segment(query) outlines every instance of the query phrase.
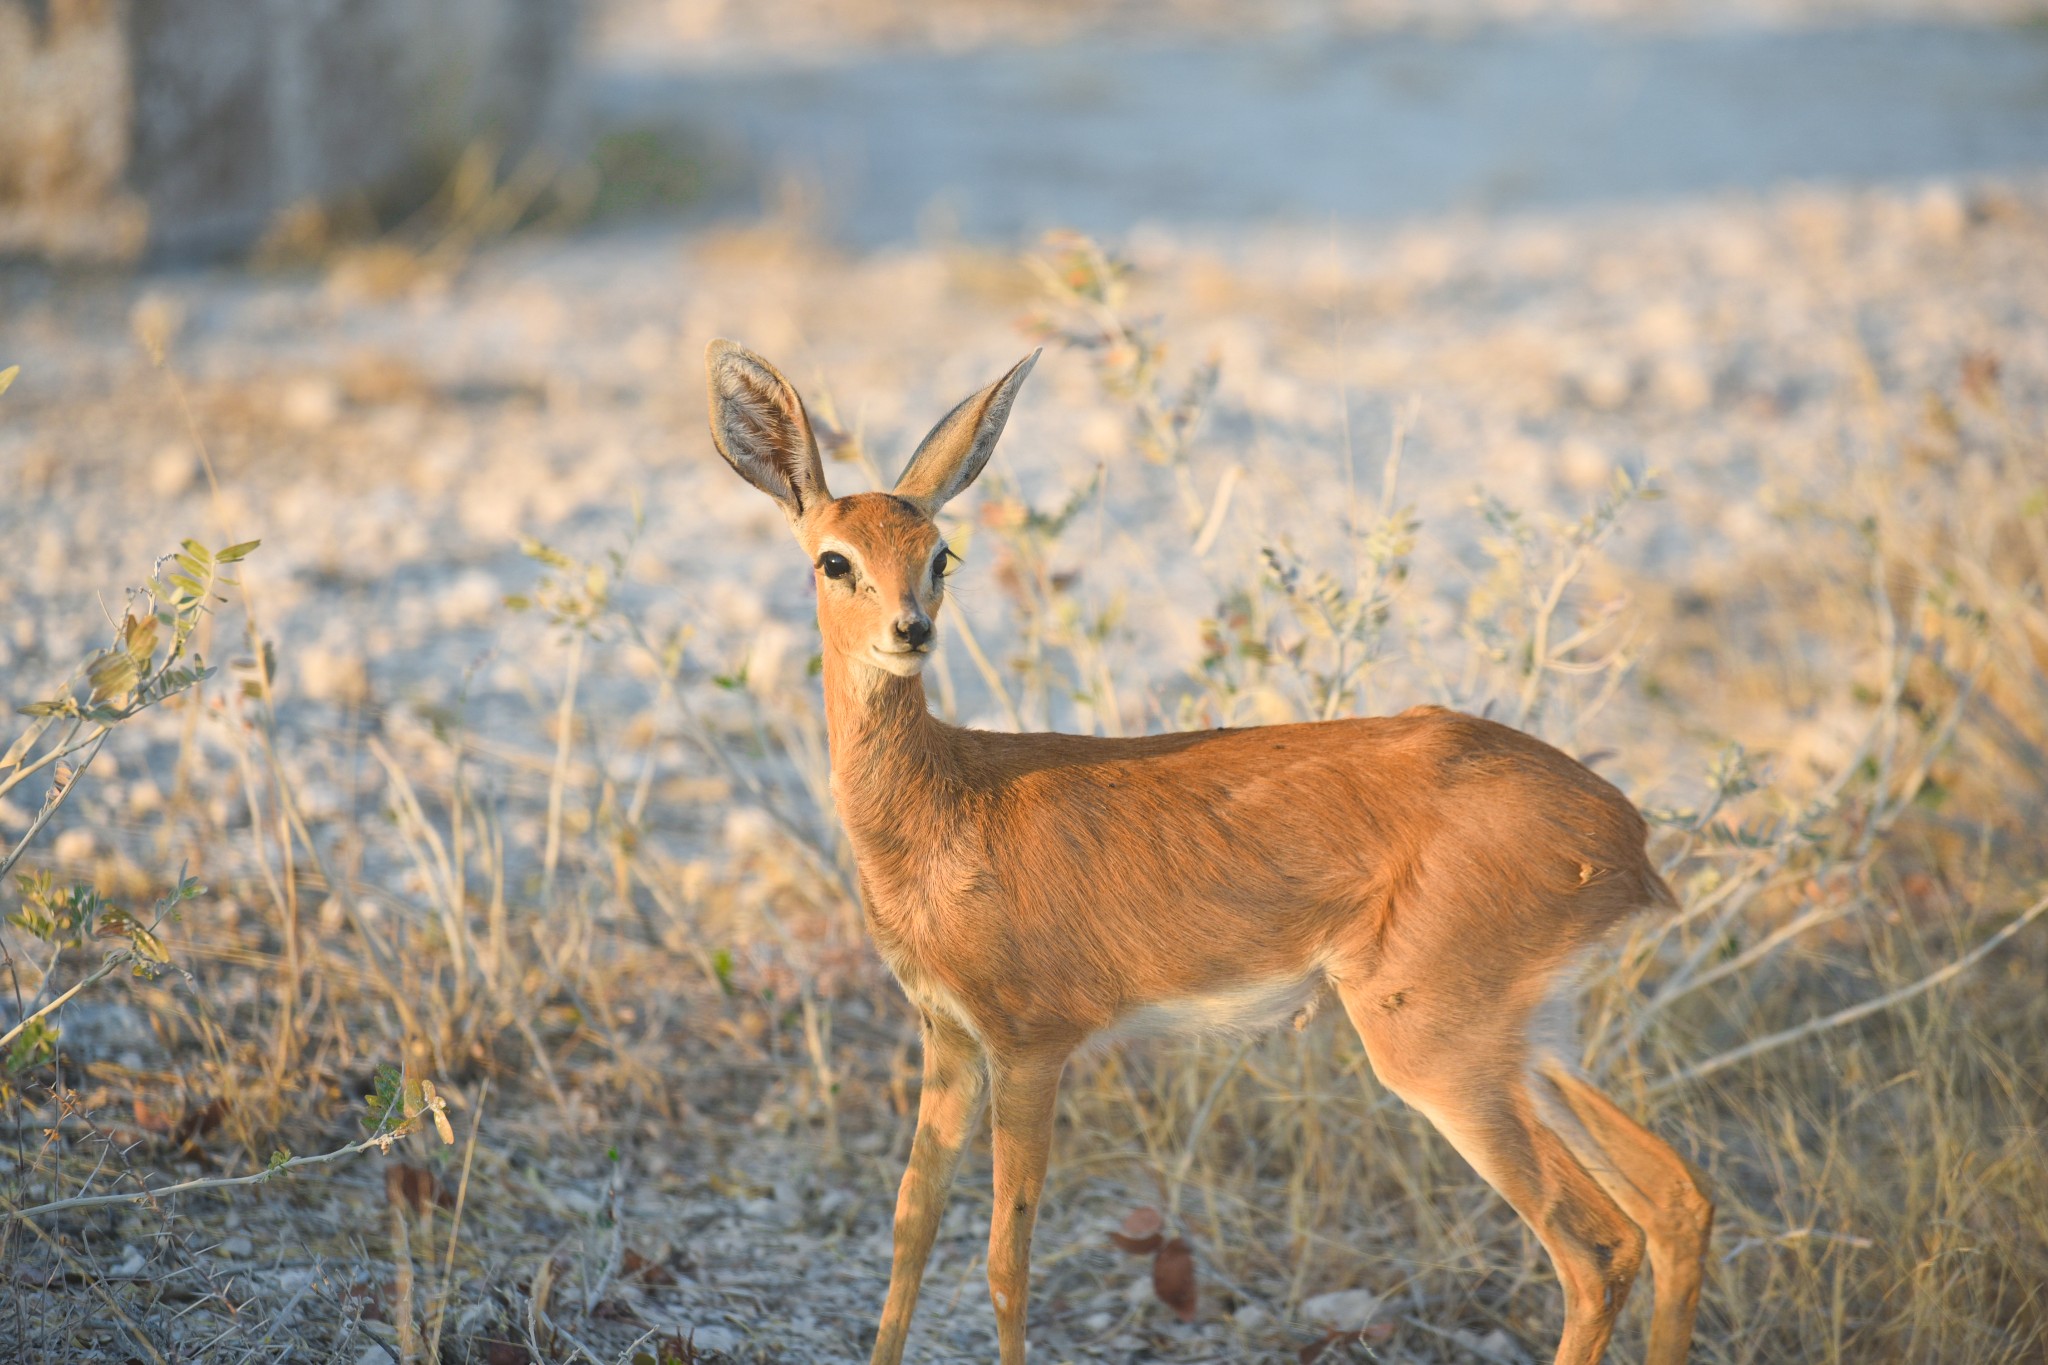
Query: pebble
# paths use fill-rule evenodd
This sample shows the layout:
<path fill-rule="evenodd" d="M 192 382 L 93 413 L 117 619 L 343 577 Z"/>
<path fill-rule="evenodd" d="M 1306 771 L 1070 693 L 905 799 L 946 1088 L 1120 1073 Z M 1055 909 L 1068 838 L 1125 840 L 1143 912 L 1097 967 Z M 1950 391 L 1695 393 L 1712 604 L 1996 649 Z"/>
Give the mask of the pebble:
<path fill-rule="evenodd" d="M 326 376 L 302 376 L 287 383 L 280 397 L 279 414 L 289 426 L 306 431 L 322 430 L 332 425 L 341 416 L 342 394 L 338 384 Z"/>
<path fill-rule="evenodd" d="M 200 471 L 199 463 L 190 447 L 182 442 L 173 442 L 162 447 L 149 459 L 146 469 L 146 476 L 149 488 L 159 498 L 174 498 L 186 492 L 194 483 Z"/>
<path fill-rule="evenodd" d="M 1305 1300 L 1300 1307 L 1300 1316 L 1314 1325 L 1337 1331 L 1355 1331 L 1363 1329 L 1378 1311 L 1381 1303 L 1381 1298 L 1370 1290 L 1352 1289 L 1321 1294 Z"/>
<path fill-rule="evenodd" d="M 308 698 L 340 705 L 358 703 L 367 698 L 369 691 L 369 678 L 364 660 L 359 655 L 313 646 L 299 651 L 288 661 L 287 668 L 296 673 L 300 686 Z"/>
<path fill-rule="evenodd" d="M 76 827 L 65 830 L 54 839 L 51 845 L 52 854 L 57 862 L 67 864 L 84 864 L 92 859 L 98 847 L 97 837 L 92 830 L 82 827 Z"/>
<path fill-rule="evenodd" d="M 1504 1329 L 1496 1328 L 1481 1337 L 1473 1339 L 1460 1332 L 1460 1339 L 1472 1340 L 1479 1353 L 1493 1360 L 1519 1362 L 1526 1361 L 1527 1357 L 1513 1339 Z"/>
<path fill-rule="evenodd" d="M 693 1335 L 685 1334 L 699 1350 L 729 1354 L 737 1351 L 741 1344 L 740 1334 L 724 1325 L 712 1324 L 697 1327 Z"/>

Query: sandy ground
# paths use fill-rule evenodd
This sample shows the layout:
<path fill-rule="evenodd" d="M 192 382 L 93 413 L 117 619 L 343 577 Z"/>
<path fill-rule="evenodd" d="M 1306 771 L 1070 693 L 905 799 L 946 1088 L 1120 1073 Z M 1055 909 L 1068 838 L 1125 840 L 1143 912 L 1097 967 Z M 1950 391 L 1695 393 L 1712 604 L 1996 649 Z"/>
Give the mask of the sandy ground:
<path fill-rule="evenodd" d="M 133 578 L 181 534 L 266 540 L 248 581 L 285 647 L 311 665 L 291 695 L 308 703 L 344 699 L 360 671 L 379 702 L 445 703 L 479 657 L 482 695 L 519 693 L 526 646 L 499 606 L 534 577 L 517 544 L 531 535 L 591 554 L 622 538 L 637 499 L 647 521 L 633 560 L 652 619 L 696 624 L 707 658 L 802 669 L 806 568 L 784 545 L 774 509 L 715 460 L 702 426 L 701 344 L 734 335 L 772 357 L 892 468 L 932 419 L 1031 345 L 1014 324 L 1031 306 L 1031 281 L 1005 252 L 935 248 L 850 257 L 773 226 L 679 236 L 651 230 L 506 243 L 408 298 L 354 298 L 343 280 L 208 271 L 131 280 L 64 279 L 24 268 L 5 276 L 0 350 L 25 362 L 0 439 L 9 487 L 0 525 L 23 558 L 5 583 L 12 626 L 0 643 L 12 699 L 44 686 L 100 634 L 95 596 Z M 1444 554 L 1468 553 L 1476 530 L 1464 504 L 1478 484 L 1528 509 L 1576 513 L 1616 466 L 1659 472 L 1671 493 L 1621 544 L 1624 561 L 1702 581 L 1758 548 L 1772 498 L 1789 493 L 1842 434 L 1864 368 L 1892 395 L 1951 384 L 1966 354 L 1997 355 L 2024 400 L 2046 366 L 2038 191 L 1998 183 L 1862 193 L 1810 192 L 1492 223 L 1459 219 L 1381 233 L 1253 233 L 1222 243 L 1147 233 L 1126 246 L 1138 269 L 1138 310 L 1162 315 L 1172 371 L 1217 358 L 1221 385 L 1191 460 L 1197 490 L 1212 495 L 1225 469 L 1243 467 L 1220 534 L 1203 557 L 1165 550 L 1178 529 L 1170 479 L 1130 455 L 1126 421 L 1080 354 L 1053 352 L 1039 368 L 993 472 L 1039 504 L 1108 469 L 1083 581 L 1131 602 L 1118 659 L 1167 689 L 1195 648 L 1198 622 L 1273 540 L 1326 549 L 1340 534 L 1314 501 L 1329 485 L 1375 488 L 1395 410 L 1420 402 L 1402 481 Z M 137 319 L 173 319 L 172 362 L 192 398 L 195 428 L 131 334 Z M 968 574 L 964 610 L 1001 615 Z M 194 435 L 206 444 L 223 490 L 212 500 Z M 963 664 L 964 715 L 987 718 Z M 841 492 L 860 485 L 852 466 L 834 466 Z"/>
<path fill-rule="evenodd" d="M 472 725 L 487 744 L 545 759 L 539 716 L 553 704 L 561 657 L 553 635 L 500 603 L 535 580 L 523 535 L 592 555 L 623 538 L 636 500 L 647 522 L 630 560 L 635 605 L 655 626 L 690 624 L 703 667 L 746 665 L 753 686 L 804 687 L 808 578 L 770 506 L 716 461 L 704 433 L 698 356 L 708 336 L 735 335 L 768 353 L 891 468 L 931 418 L 1017 357 L 1031 283 L 1007 253 L 935 246 L 848 257 L 775 222 L 755 229 L 515 238 L 398 297 L 364 296 L 345 277 L 212 271 L 127 279 L 0 274 L 0 358 L 24 365 L 0 425 L 0 536 L 15 552 L 0 582 L 0 677 L 11 705 L 40 695 L 101 635 L 101 607 L 182 535 L 266 542 L 246 574 L 260 617 L 279 645 L 285 726 L 316 823 L 376 796 L 347 776 L 347 717 L 373 715 L 387 735 L 417 735 L 467 687 Z M 1215 352 L 1222 383 L 1189 464 L 1198 490 L 1243 471 L 1214 544 L 1196 555 L 1166 474 L 1130 455 L 1126 420 L 1075 353 L 1049 353 L 1013 420 L 993 477 L 1043 504 L 1107 467 L 1107 495 L 1067 548 L 1086 588 L 1129 604 L 1110 645 L 1134 727 L 1168 712 L 1219 594 L 1253 574 L 1263 544 L 1332 551 L 1334 489 L 1377 483 L 1394 411 L 1419 402 L 1402 478 L 1426 525 L 1425 591 L 1455 601 L 1476 565 L 1475 484 L 1536 511 L 1576 512 L 1616 466 L 1658 470 L 1670 496 L 1635 519 L 1613 553 L 1649 607 L 1755 575 L 1782 546 L 1772 509 L 1820 491 L 1862 447 L 1867 377 L 1895 396 L 1953 384 L 1966 355 L 1997 355 L 2015 408 L 2037 422 L 2048 365 L 2048 275 L 2042 187 L 2018 182 L 1773 195 L 1501 221 L 1447 220 L 1387 232 L 1251 233 L 1223 242 L 1151 232 L 1128 243 L 1142 308 L 1162 313 L 1178 367 Z M 701 1327 L 704 1342 L 790 1360 L 856 1359 L 883 1282 L 892 1137 L 859 1137 L 851 1173 L 813 1173 L 815 1148 L 772 1137 L 648 1146 L 630 1215 L 650 1244 L 689 1248 L 679 1288 L 644 1291 L 649 1313 Z M 1306 1339 L 1256 1314 L 1186 1329 L 1139 1311 L 1144 1287 L 1099 1242 L 1116 1208 L 1083 1199 L 1051 1213 L 1040 1239 L 1047 1358 L 1201 1360 Z M 1683 789 L 1717 733 L 1826 756 L 1826 706 L 1782 724 L 1704 699 L 1693 709 L 1630 704 L 1625 781 L 1640 798 Z M 177 734 L 168 716 L 127 738 L 52 845 L 59 865 L 82 869 L 111 850 L 144 862 Z M 932 1359 L 986 1353 L 990 1324 L 975 1265 L 980 1226 L 955 1210 L 917 1337 Z M 677 856 L 719 856 L 750 828 L 720 810 L 681 807 L 654 822 Z M 521 1198 L 570 1220 L 602 1192 L 571 1151 Z M 1004 599 L 978 583 L 972 548 L 961 601 L 997 653 L 1009 636 Z M 194 419 L 132 336 L 165 334 Z M 75 1045 L 127 1056 L 118 1013 L 79 1031 Z M 987 694 L 955 657 L 961 717 L 995 720 Z M 617 660 L 593 669 L 593 699 L 645 687 Z M 530 789 L 511 836 L 530 855 L 540 827 Z M 196 442 L 203 441 L 222 490 L 213 497 Z"/>
<path fill-rule="evenodd" d="M 108 276 L 0 266 L 0 366 L 22 365 L 0 418 L 0 703 L 40 698 L 102 641 L 121 594 L 182 538 L 264 541 L 243 575 L 255 618 L 278 654 L 281 742 L 309 824 L 323 837 L 373 822 L 393 797 L 363 741 L 426 763 L 456 719 L 500 778 L 510 863 L 529 874 L 540 858 L 552 713 L 566 662 L 562 633 L 504 603 L 537 582 L 527 537 L 590 559 L 624 546 L 622 599 L 655 637 L 688 632 L 687 691 L 721 727 L 744 735 L 749 712 L 715 674 L 812 715 L 810 577 L 773 506 L 719 462 L 705 433 L 701 351 L 712 336 L 736 337 L 780 363 L 820 414 L 892 472 L 933 420 L 1028 351 L 1040 291 L 1014 248 L 911 232 L 853 251 L 801 194 L 765 220 L 521 233 L 440 262 Z M 1169 388 L 1213 360 L 1220 380 L 1179 477 L 1135 453 L 1128 405 L 1104 391 L 1089 355 L 1054 344 L 1035 371 L 984 484 L 954 509 L 967 557 L 951 602 L 1000 664 L 1019 640 L 985 515 L 1018 499 L 1042 510 L 1103 479 L 1054 554 L 1088 611 L 1117 610 L 1105 644 L 1121 729 L 1160 728 L 1182 712 L 1217 604 L 1259 576 L 1266 546 L 1341 563 L 1346 511 L 1377 498 L 1393 428 L 1408 423 L 1397 496 L 1423 523 L 1413 598 L 1447 622 L 1481 585 L 1489 535 L 1477 488 L 1543 519 L 1579 516 L 1620 469 L 1655 477 L 1667 496 L 1632 511 L 1592 579 L 1647 623 L 1639 676 L 1571 747 L 1611 751 L 1602 769 L 1644 803 L 1689 797 L 1721 741 L 1738 737 L 1795 775 L 1840 759 L 1858 713 L 1844 683 L 1868 662 L 1853 624 L 1818 642 L 1772 633 L 1701 639 L 1698 605 L 1765 593 L 1802 534 L 1781 513 L 1834 498 L 1859 470 L 1895 458 L 1925 399 L 1995 367 L 2013 428 L 2038 443 L 2048 405 L 2048 182 L 2023 174 L 1897 178 L 1883 188 L 1773 187 L 1515 213 L 1439 212 L 1391 225 L 1140 227 L 1109 242 L 1133 266 L 1131 315 L 1159 320 Z M 859 1361 L 886 1282 L 889 1209 L 906 1131 L 874 1107 L 833 1165 L 793 1091 L 799 1056 L 713 1062 L 674 1129 L 585 1095 L 503 1117 L 478 1155 L 494 1196 L 473 1214 L 490 1259 L 455 1331 L 492 1330 L 551 1247 L 603 1259 L 592 1225 L 616 1185 L 628 1241 L 664 1274 L 615 1291 L 639 1317 L 746 1360 Z M 643 3 L 610 6 L 597 34 L 601 61 L 728 64 L 1146 33 L 1169 21 L 1211 38 L 1244 32 L 1243 8 L 1146 0 L 1084 15 L 1082 7 Z M 1129 1192 L 1077 1173 L 1040 1225 L 1033 1358 L 1202 1361 L 1281 1357 L 1316 1335 L 1230 1285 L 1231 1312 L 1179 1325 L 1104 1241 Z M 169 847 L 162 816 L 185 754 L 217 832 L 205 875 L 223 887 L 259 881 L 220 709 L 151 716 L 120 736 L 47 841 L 42 866 L 149 882 Z M 199 1213 L 205 1261 L 283 1317 L 339 1311 L 309 1289 L 337 1266 L 375 1265 L 352 1211 L 377 1204 L 381 1174 L 369 1165 L 274 1196 L 332 1233 L 315 1246 L 279 1245 L 273 1204 L 224 1202 Z M 764 822 L 680 736 L 660 727 L 619 740 L 621 763 L 651 751 L 661 773 L 647 833 L 660 855 L 704 878 L 760 870 Z M 1273 26 L 1297 34 L 1472 26 L 1532 16 L 1711 28 L 1720 5 L 1471 3 L 1275 6 Z M 994 1331 L 980 1272 L 986 1158 L 945 1223 L 911 1357 L 988 1358 Z M 163 1062 L 143 1012 L 118 1000 L 76 1012 L 64 1042 L 80 1059 L 140 1071 Z M 1760 23 L 2026 17 L 2021 3 L 1799 3 L 1744 7 Z M 653 683 L 615 632 L 587 660 L 581 697 L 596 716 L 640 717 Z M 1394 1359 L 1522 1359 L 1521 1347 L 1415 1305 Z M 935 690 L 958 721 L 1003 724 L 1002 707 L 949 635 Z M 851 999 L 837 1021 L 847 1047 L 904 1062 L 914 1035 L 901 1017 Z M 652 1032 L 668 1014 L 650 996 L 636 1058 L 678 1074 L 728 1041 Z M 1371 698 L 1379 709 L 1474 698 L 1410 659 Z M 405 851 L 391 839 L 363 851 L 363 881 L 416 892 Z M 1024 720 L 1067 727 L 1103 719 L 1054 695 Z M 207 643 L 216 662 L 249 653 L 236 610 Z M 639 1328 L 590 1316 L 593 1345 L 617 1352 Z M 389 1357 L 376 1334 L 344 1339 L 336 1359 Z M 1726 655 L 1773 668 L 1767 705 Z M 616 1176 L 597 1133 L 632 1136 Z M 867 485 L 857 464 L 829 467 L 836 492 Z M 29 806 L 0 802 L 0 834 L 23 828 Z M 834 970 L 878 977 L 867 955 Z"/>

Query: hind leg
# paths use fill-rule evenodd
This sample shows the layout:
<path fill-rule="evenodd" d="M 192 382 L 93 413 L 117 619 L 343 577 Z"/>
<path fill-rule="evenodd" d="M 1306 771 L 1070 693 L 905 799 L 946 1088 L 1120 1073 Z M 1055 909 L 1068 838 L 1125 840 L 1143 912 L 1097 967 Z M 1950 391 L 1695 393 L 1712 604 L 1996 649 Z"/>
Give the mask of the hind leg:
<path fill-rule="evenodd" d="M 1556 1115 L 1554 1126 L 1590 1174 L 1647 1234 L 1649 1259 L 1654 1279 L 1653 1315 L 1646 1365 L 1684 1365 L 1693 1331 L 1714 1207 L 1701 1174 L 1671 1147 L 1621 1111 L 1607 1096 L 1562 1066 L 1545 1061 L 1536 1089 L 1552 1091 L 1545 1108 Z"/>
<path fill-rule="evenodd" d="M 1643 1258 L 1644 1232 L 1588 1172 L 1559 1133 L 1545 1122 L 1531 1084 L 1523 1019 L 1509 1007 L 1493 1018 L 1474 1021 L 1469 1001 L 1448 1001 L 1437 1010 L 1408 993 L 1369 1000 L 1360 989 L 1340 987 L 1340 994 L 1381 1081 L 1420 1112 L 1535 1231 L 1558 1272 L 1566 1300 L 1566 1323 L 1555 1357 L 1556 1365 L 1593 1365 L 1600 1360 Z"/>

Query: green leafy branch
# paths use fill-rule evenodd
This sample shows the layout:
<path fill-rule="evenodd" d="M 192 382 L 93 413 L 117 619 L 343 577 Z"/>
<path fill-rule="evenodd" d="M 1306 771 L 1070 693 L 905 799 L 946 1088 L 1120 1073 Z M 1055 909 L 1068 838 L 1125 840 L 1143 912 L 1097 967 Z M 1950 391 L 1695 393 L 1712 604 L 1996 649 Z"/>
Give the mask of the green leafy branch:
<path fill-rule="evenodd" d="M 90 987 L 126 966 L 138 978 L 151 979 L 171 958 L 156 930 L 166 918 L 177 918 L 182 904 L 205 894 L 205 888 L 182 872 L 176 885 L 157 900 L 147 923 L 82 883 L 59 889 L 49 871 L 17 877 L 23 905 L 6 922 L 54 948 L 37 999 L 19 1022 L 0 1035 L 0 1077 L 11 1078 L 51 1057 L 59 1034 L 46 1022 L 56 1011 Z M 63 953 L 95 939 L 120 941 L 95 970 L 45 1004 L 40 1000 L 55 978 L 55 971 Z"/>
<path fill-rule="evenodd" d="M 607 551 L 600 559 L 581 561 L 532 537 L 522 541 L 521 552 L 546 569 L 532 593 L 506 596 L 505 606 L 517 612 L 536 610 L 547 616 L 552 623 L 582 633 L 592 632 L 601 620 L 611 612 L 616 589 L 625 577 L 626 561 L 641 524 L 637 513 L 633 536 L 624 547 Z"/>
<path fill-rule="evenodd" d="M 150 581 L 132 594 L 110 645 L 92 656 L 54 695 L 18 708 L 32 723 L 0 756 L 0 798 L 39 772 L 50 771 L 53 781 L 26 833 L 0 856 L 0 877 L 10 872 L 69 796 L 113 729 L 141 712 L 197 686 L 216 670 L 206 665 L 191 644 L 199 623 L 219 600 L 218 589 L 236 585 L 225 571 L 257 548 L 260 541 L 244 542 L 214 553 L 195 540 L 185 540 L 180 550 L 160 561 Z"/>
<path fill-rule="evenodd" d="M 1134 443 L 1147 461 L 1174 468 L 1191 525 L 1200 525 L 1206 504 L 1197 494 L 1186 466 L 1190 445 L 1216 389 L 1220 373 L 1220 360 L 1214 353 L 1175 387 L 1165 377 L 1167 346 L 1159 318 L 1133 316 L 1130 295 L 1131 265 L 1083 235 L 1064 232 L 1047 237 L 1048 256 L 1025 258 L 1040 286 L 1045 305 L 1027 316 L 1023 327 L 1039 339 L 1090 354 L 1104 393 L 1130 405 Z"/>
<path fill-rule="evenodd" d="M 1543 700 L 1546 682 L 1552 675 L 1606 673 L 1617 679 L 1626 668 L 1629 640 L 1624 639 L 1596 661 L 1576 658 L 1574 653 L 1622 623 L 1626 600 L 1613 601 L 1592 612 L 1565 612 L 1567 593 L 1593 563 L 1601 547 L 1614 535 L 1629 507 L 1663 496 L 1652 475 L 1639 480 L 1616 468 L 1609 485 L 1585 515 L 1552 536 L 1541 535 L 1520 512 L 1482 489 L 1474 501 L 1494 535 L 1484 546 L 1497 565 L 1493 583 L 1475 593 L 1467 628 L 1475 646 L 1497 663 L 1512 663 L 1519 680 L 1512 725 L 1528 727 Z M 1494 609 L 1520 597 L 1520 629 L 1508 630 Z"/>
<path fill-rule="evenodd" d="M 365 1137 L 328 1152 L 299 1157 L 280 1147 L 260 1170 L 236 1176 L 199 1178 L 167 1186 L 68 1198 L 24 1208 L 15 1208 L 0 1193 L 0 1224 L 16 1220 L 28 1222 L 53 1213 L 121 1204 L 149 1203 L 173 1195 L 263 1183 L 291 1171 L 340 1161 L 373 1149 L 386 1154 L 394 1143 L 431 1124 L 444 1145 L 452 1145 L 455 1136 L 446 1112 L 446 1101 L 429 1079 L 408 1077 L 396 1067 L 386 1063 L 378 1068 L 374 1091 L 364 1098 L 370 1114 L 364 1125 L 370 1130 Z"/>
<path fill-rule="evenodd" d="M 586 640 L 596 637 L 597 625 L 611 612 L 615 590 L 624 577 L 628 558 L 643 523 L 636 507 L 632 535 L 624 548 L 608 552 L 602 560 L 579 561 L 531 537 L 522 543 L 522 551 L 547 569 L 532 594 L 507 596 L 504 603 L 514 611 L 540 610 L 555 624 L 569 630 L 569 650 L 557 713 L 557 748 L 551 772 L 543 863 L 542 900 L 551 901 L 561 846 L 561 826 L 578 691 Z"/>

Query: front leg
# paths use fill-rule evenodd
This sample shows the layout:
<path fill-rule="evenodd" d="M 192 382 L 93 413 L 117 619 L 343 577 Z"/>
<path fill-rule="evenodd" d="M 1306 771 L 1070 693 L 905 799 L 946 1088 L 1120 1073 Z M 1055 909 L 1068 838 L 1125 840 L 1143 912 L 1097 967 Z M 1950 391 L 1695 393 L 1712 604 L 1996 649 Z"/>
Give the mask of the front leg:
<path fill-rule="evenodd" d="M 1067 1054 L 1063 1049 L 1012 1057 L 992 1057 L 994 1198 L 989 1254 L 989 1282 L 998 1324 L 1001 1365 L 1025 1365 L 1030 1242 L 1042 1194 L 1054 1118 L 1057 1087 Z"/>
<path fill-rule="evenodd" d="M 979 1043 L 955 1022 L 923 1013 L 923 1076 L 916 1130 L 895 1213 L 893 1262 L 886 1301 L 870 1365 L 899 1365 L 923 1275 L 964 1147 L 980 1117 L 986 1092 L 984 1057 Z"/>

